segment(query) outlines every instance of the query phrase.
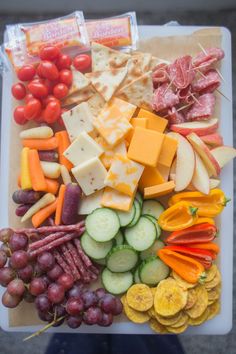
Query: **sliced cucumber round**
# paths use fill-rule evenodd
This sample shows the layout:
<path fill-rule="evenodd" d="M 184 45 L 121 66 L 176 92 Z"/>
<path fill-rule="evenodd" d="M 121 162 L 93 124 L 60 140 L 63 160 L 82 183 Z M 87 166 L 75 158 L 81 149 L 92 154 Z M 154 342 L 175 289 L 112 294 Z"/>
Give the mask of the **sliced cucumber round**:
<path fill-rule="evenodd" d="M 135 216 L 136 211 L 134 203 L 129 211 L 117 211 L 117 215 L 118 215 L 120 221 L 120 225 L 121 227 L 125 227 L 129 225 L 133 220 Z"/>
<path fill-rule="evenodd" d="M 118 246 L 123 244 L 124 242 L 124 237 L 121 231 L 119 230 L 115 237 L 113 241 L 114 242 L 114 246 Z"/>
<path fill-rule="evenodd" d="M 91 237 L 96 241 L 99 242 L 105 242 L 110 240 L 114 238 L 118 232 L 120 227 L 120 224 L 119 219 L 115 211 L 112 210 L 108 208 L 99 208 L 94 210 L 91 214 L 87 216 L 86 221 L 85 219 L 86 230 L 90 236 Z"/>
<path fill-rule="evenodd" d="M 106 260 L 107 267 L 110 271 L 115 272 L 125 272 L 130 270 L 134 268 L 138 261 L 138 255 L 137 253 L 131 246 L 127 245 L 121 245 L 119 246 L 113 247 L 108 254 Z"/>
<path fill-rule="evenodd" d="M 157 238 L 159 238 L 161 234 L 161 229 L 158 223 L 158 220 L 154 217 L 150 215 L 146 215 L 148 214 L 142 216 L 146 217 L 153 222 L 156 228 L 157 234 Z"/>
<path fill-rule="evenodd" d="M 140 284 L 141 282 L 141 280 L 139 276 L 139 267 L 137 267 L 134 273 L 134 281 L 136 284 Z"/>
<path fill-rule="evenodd" d="M 154 200 L 150 199 L 143 202 L 142 213 L 142 215 L 151 215 L 157 219 L 158 219 L 161 213 L 165 210 L 162 204 L 156 200 Z"/>
<path fill-rule="evenodd" d="M 138 190 L 135 196 L 135 199 L 139 202 L 141 207 L 142 207 L 143 203 L 143 198 L 140 192 Z"/>
<path fill-rule="evenodd" d="M 111 249 L 113 244 L 112 241 L 103 242 L 99 242 L 95 241 L 92 237 L 88 236 L 90 235 L 86 232 L 82 235 L 81 240 L 81 245 L 85 253 L 90 257 L 97 260 L 105 258 Z"/>
<path fill-rule="evenodd" d="M 134 200 L 135 214 L 135 215 L 133 219 L 129 225 L 126 227 L 131 227 L 135 225 L 138 221 L 141 215 L 141 209 L 142 211 L 140 204 L 137 200 Z"/>
<path fill-rule="evenodd" d="M 130 272 L 119 273 L 115 273 L 111 272 L 108 268 L 105 268 L 102 273 L 102 282 L 103 284 L 105 289 L 112 294 L 117 295 L 121 294 L 125 292 L 132 286 L 133 282 L 133 274 Z"/>
<path fill-rule="evenodd" d="M 140 217 L 140 218 L 136 225 L 132 227 L 128 228 L 125 229 L 125 238 L 128 244 L 138 251 L 143 251 L 151 247 L 154 242 L 156 238 L 156 228 L 152 221 L 145 217 Z"/>
<path fill-rule="evenodd" d="M 141 252 L 140 255 L 141 260 L 144 260 L 150 256 L 155 256 L 157 255 L 157 251 L 165 246 L 163 242 L 160 240 L 156 240 L 152 246 L 146 250 Z"/>
<path fill-rule="evenodd" d="M 142 283 L 149 285 L 155 285 L 157 284 L 162 280 L 168 277 L 170 270 L 168 266 L 164 263 L 157 257 L 155 256 L 151 256 L 142 262 L 139 268 L 139 275 Z"/>

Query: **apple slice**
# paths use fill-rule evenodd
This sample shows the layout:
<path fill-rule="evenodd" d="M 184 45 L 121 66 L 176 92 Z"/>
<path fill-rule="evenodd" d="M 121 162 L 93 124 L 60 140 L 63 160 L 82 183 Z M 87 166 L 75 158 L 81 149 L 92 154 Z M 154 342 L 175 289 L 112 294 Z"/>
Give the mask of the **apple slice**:
<path fill-rule="evenodd" d="M 192 180 L 191 182 L 194 187 L 199 191 L 205 194 L 208 194 L 210 189 L 210 186 L 208 173 L 206 168 L 199 155 L 195 151 L 195 168 Z"/>
<path fill-rule="evenodd" d="M 220 146 L 222 147 L 218 147 L 211 150 L 211 153 L 214 157 L 218 163 L 221 168 L 231 160 L 236 157 L 236 149 L 232 147 L 228 146 Z"/>
<path fill-rule="evenodd" d="M 223 139 L 221 135 L 217 133 L 212 133 L 214 134 L 205 135 L 200 137 L 203 142 L 211 146 L 212 147 L 218 147 L 223 145 Z"/>
<path fill-rule="evenodd" d="M 188 186 L 192 179 L 194 171 L 195 165 L 195 157 L 193 149 L 191 145 L 186 138 L 179 134 L 177 133 L 171 132 L 167 134 L 167 135 L 177 140 L 178 142 L 176 162 L 175 185 L 176 183 L 175 191 L 182 191 Z"/>
<path fill-rule="evenodd" d="M 195 151 L 199 154 L 201 158 L 204 163 L 209 175 L 210 176 L 214 176 L 216 177 L 220 172 L 220 166 L 215 158 L 207 146 L 201 139 L 199 136 L 194 133 L 192 133 L 187 136 L 187 138 L 193 147 Z"/>
<path fill-rule="evenodd" d="M 210 185 L 210 189 L 213 189 L 219 186 L 220 182 L 220 180 L 216 179 L 209 178 L 211 179 L 209 179 Z"/>
<path fill-rule="evenodd" d="M 217 118 L 211 118 L 210 120 L 204 121 L 194 121 L 171 125 L 170 129 L 173 131 L 177 132 L 185 136 L 193 132 L 200 136 L 208 135 L 214 133 L 218 128 L 219 123 Z"/>

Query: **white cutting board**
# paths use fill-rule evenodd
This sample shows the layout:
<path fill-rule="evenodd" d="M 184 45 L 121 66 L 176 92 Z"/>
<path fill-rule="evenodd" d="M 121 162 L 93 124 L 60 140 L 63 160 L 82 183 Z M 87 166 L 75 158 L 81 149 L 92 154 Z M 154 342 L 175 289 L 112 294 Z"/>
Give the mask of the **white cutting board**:
<path fill-rule="evenodd" d="M 221 187 L 227 196 L 231 197 L 231 201 L 227 206 L 221 216 L 221 222 L 220 241 L 221 253 L 219 264 L 222 276 L 222 286 L 221 313 L 213 319 L 199 326 L 189 327 L 183 335 L 205 334 L 208 335 L 222 335 L 228 333 L 232 327 L 232 295 L 233 273 L 233 163 L 229 163 L 223 170 L 221 174 Z M 6 205 L 8 204 L 8 177 L 9 173 L 8 166 L 9 152 L 7 148 L 9 145 L 9 137 L 11 113 L 11 106 L 10 89 L 12 81 L 12 75 L 9 73 L 3 73 L 3 80 L 2 111 L 1 147 L 2 155 L 1 154 L 0 183 L 1 200 L 0 205 L 0 228 L 8 226 L 8 218 Z M 220 131 L 224 139 L 225 145 L 233 146 L 233 128 L 232 105 L 232 74 L 231 51 L 231 35 L 228 29 L 221 27 L 222 35 L 222 48 L 226 54 L 221 67 L 221 72 L 225 80 L 221 85 L 221 90 L 229 100 L 222 98 L 221 103 Z M 95 326 L 82 326 L 75 331 L 65 326 L 50 329 L 49 332 L 96 333 L 141 334 L 154 334 L 147 324 L 137 325 L 121 319 L 120 321 L 107 328 Z M 172 25 L 168 26 L 139 26 L 140 36 L 143 39 L 150 38 L 156 35 L 158 36 L 186 35 L 204 27 Z M 10 331 L 33 332 L 41 328 L 41 326 L 21 327 L 9 327 L 8 320 L 8 310 L 0 304 L 0 325 L 3 330 Z M 4 290 L 0 288 L 0 297 Z"/>

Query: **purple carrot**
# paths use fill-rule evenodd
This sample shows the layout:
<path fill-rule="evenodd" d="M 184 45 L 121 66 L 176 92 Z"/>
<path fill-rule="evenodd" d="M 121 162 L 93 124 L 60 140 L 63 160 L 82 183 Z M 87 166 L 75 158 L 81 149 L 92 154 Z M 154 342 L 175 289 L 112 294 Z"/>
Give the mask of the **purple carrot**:
<path fill-rule="evenodd" d="M 70 183 L 66 185 L 66 186 L 64 199 L 61 219 L 63 224 L 67 225 L 76 223 L 78 220 L 78 207 L 82 197 L 82 191 L 79 185 L 74 183 Z"/>
<path fill-rule="evenodd" d="M 57 162 L 58 160 L 58 153 L 56 151 L 52 150 L 40 150 L 42 151 L 38 151 L 39 157 L 40 160 L 44 161 L 53 162 Z"/>
<path fill-rule="evenodd" d="M 78 253 L 82 260 L 86 266 L 86 267 L 90 267 L 92 264 L 92 263 L 88 257 L 83 251 L 81 247 L 80 241 L 78 240 L 74 240 L 74 242 L 77 248 Z"/>

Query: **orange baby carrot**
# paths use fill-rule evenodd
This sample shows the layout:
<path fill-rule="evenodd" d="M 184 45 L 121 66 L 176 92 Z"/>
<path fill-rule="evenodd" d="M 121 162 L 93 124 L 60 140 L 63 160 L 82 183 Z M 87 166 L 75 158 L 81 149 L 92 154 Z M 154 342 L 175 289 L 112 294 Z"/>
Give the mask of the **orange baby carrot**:
<path fill-rule="evenodd" d="M 34 227 L 36 228 L 42 224 L 47 218 L 55 212 L 57 205 L 57 198 L 54 202 L 41 209 L 36 213 L 33 216 L 31 220 Z"/>
<path fill-rule="evenodd" d="M 52 138 L 44 139 L 23 139 L 22 141 L 22 145 L 25 147 L 29 147 L 30 149 L 45 150 L 51 150 L 56 149 L 58 145 L 58 140 L 54 137 L 50 137 Z"/>
<path fill-rule="evenodd" d="M 57 194 L 57 193 L 59 186 L 59 182 L 57 180 L 48 178 L 45 178 L 46 182 L 46 189 L 44 191 L 48 193 Z"/>
<path fill-rule="evenodd" d="M 60 225 L 61 223 L 62 208 L 63 208 L 64 199 L 66 187 L 64 184 L 61 184 L 59 191 L 58 197 L 58 201 L 55 216 L 55 225 Z"/>
<path fill-rule="evenodd" d="M 68 148 L 71 143 L 69 139 L 68 132 L 67 134 L 66 130 L 62 130 L 64 131 L 57 132 L 55 135 L 58 140 L 58 145 L 59 163 L 63 165 L 70 171 L 73 166 L 69 160 L 63 155 L 63 152 Z"/>
<path fill-rule="evenodd" d="M 31 150 L 29 150 L 29 156 L 28 154 L 29 162 L 29 168 L 32 185 L 33 190 L 37 191 L 41 191 L 45 190 L 47 186 L 46 183 L 45 179 L 41 166 L 38 153 L 37 150 L 33 149 Z"/>

